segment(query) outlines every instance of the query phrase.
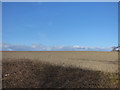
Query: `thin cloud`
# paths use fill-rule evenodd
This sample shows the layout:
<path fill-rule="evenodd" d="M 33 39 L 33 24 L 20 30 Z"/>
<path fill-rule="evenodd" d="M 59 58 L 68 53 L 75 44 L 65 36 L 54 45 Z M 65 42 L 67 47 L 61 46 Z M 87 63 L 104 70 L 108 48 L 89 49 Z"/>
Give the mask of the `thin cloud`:
<path fill-rule="evenodd" d="M 0 44 L 1 47 L 2 45 L 2 50 L 5 51 L 111 51 L 112 49 L 112 47 L 107 47 L 109 48 L 103 47 L 89 47 L 76 45 L 72 46 L 47 46 L 40 44 L 33 44 L 29 46 L 27 45 L 18 45 L 6 43 L 1 43 L 3 44 Z"/>

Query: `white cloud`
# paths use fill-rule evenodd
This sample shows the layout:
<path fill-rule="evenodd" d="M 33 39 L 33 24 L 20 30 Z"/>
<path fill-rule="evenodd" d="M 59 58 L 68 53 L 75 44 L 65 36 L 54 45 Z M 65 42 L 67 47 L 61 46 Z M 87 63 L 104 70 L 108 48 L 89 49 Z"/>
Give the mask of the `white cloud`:
<path fill-rule="evenodd" d="M 10 47 L 8 45 L 4 45 L 5 48 Z"/>
<path fill-rule="evenodd" d="M 33 48 L 36 48 L 36 46 L 34 45 L 30 46 Z"/>
<path fill-rule="evenodd" d="M 80 48 L 80 46 L 76 45 L 74 46 L 72 47 L 74 48 Z"/>
<path fill-rule="evenodd" d="M 14 51 L 12 49 L 8 48 L 8 51 Z"/>
<path fill-rule="evenodd" d="M 57 47 L 60 49 L 61 49 L 64 47 L 62 46 Z"/>
<path fill-rule="evenodd" d="M 40 44 L 33 44 L 29 46 L 25 45 L 19 45 L 4 43 L 1 44 L 3 45 L 0 44 L 1 47 L 2 45 L 2 48 L 3 51 L 111 51 L 112 49 L 112 47 L 107 47 L 109 48 L 103 47 L 93 47 L 81 46 L 77 45 L 71 46 L 47 46 Z"/>

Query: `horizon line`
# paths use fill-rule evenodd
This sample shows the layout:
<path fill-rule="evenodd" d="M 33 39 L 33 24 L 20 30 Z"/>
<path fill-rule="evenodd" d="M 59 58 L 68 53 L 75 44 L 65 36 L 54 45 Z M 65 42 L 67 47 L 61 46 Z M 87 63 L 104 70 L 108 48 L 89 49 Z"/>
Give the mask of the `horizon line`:
<path fill-rule="evenodd" d="M 70 51 L 0 51 L 1 52 L 72 52 Z M 114 52 L 112 51 L 87 51 L 90 52 Z M 88 52 L 86 51 L 74 51 L 77 52 Z"/>

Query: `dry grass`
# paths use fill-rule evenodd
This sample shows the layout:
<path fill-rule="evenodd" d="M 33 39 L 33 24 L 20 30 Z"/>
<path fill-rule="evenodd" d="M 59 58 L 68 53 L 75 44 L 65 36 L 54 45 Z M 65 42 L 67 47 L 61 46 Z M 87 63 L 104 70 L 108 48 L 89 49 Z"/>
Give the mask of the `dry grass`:
<path fill-rule="evenodd" d="M 117 88 L 118 86 L 118 53 L 116 52 L 103 52 L 79 51 L 66 51 L 56 52 L 58 51 L 50 52 L 27 52 L 20 51 L 22 52 L 16 51 L 12 51 L 14 52 L 4 52 L 2 53 L 3 59 L 3 71 L 2 76 L 3 88 L 83 88 L 81 87 L 88 88 Z"/>
<path fill-rule="evenodd" d="M 70 67 L 65 67 L 54 65 L 48 63 L 44 63 L 40 61 L 38 62 L 34 62 L 31 60 L 27 59 L 23 59 L 15 60 L 17 59 L 12 60 L 10 59 L 4 60 L 3 58 L 3 72 L 2 76 L 3 80 L 2 79 L 3 84 L 3 88 L 83 88 L 81 87 L 88 88 L 117 88 L 118 86 L 118 78 L 117 73 L 105 73 L 98 71 L 87 70 L 78 68 Z"/>
<path fill-rule="evenodd" d="M 24 59 L 26 58 L 34 61 L 37 62 L 37 61 L 48 62 L 52 64 L 59 65 L 66 67 L 67 66 L 71 66 L 72 64 L 72 66 L 84 69 L 87 69 L 96 71 L 111 72 L 116 72 L 114 73 L 118 72 L 118 53 L 116 52 L 105 52 L 89 51 L 43 51 L 45 52 L 41 51 L 42 52 L 38 51 L 31 51 L 33 52 L 27 51 L 15 51 L 11 52 L 11 51 L 9 52 L 5 52 L 1 53 L 3 54 L 3 60 L 7 59 L 14 60 L 18 60 L 22 58 Z"/>

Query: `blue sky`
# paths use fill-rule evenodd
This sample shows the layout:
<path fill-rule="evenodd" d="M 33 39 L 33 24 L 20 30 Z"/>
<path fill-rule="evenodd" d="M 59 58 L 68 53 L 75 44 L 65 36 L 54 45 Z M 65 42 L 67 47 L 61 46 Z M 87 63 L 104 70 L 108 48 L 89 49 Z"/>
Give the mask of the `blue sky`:
<path fill-rule="evenodd" d="M 3 18 L 2 25 L 3 25 L 2 30 L 3 43 L 9 44 L 14 46 L 15 45 L 29 46 L 34 45 L 41 46 L 41 45 L 49 47 L 54 47 L 63 46 L 61 47 L 70 46 L 75 46 L 100 47 L 105 47 L 107 48 L 118 45 L 118 3 L 116 2 L 87 2 L 83 3 L 83 2 L 76 3 L 70 2 L 72 3 L 66 2 L 56 2 L 52 2 L 46 3 L 40 2 L 32 3 L 34 2 L 28 3 L 23 2 L 21 3 L 14 3 L 10 2 L 12 3 L 3 3 L 2 6 L 2 12 Z"/>

